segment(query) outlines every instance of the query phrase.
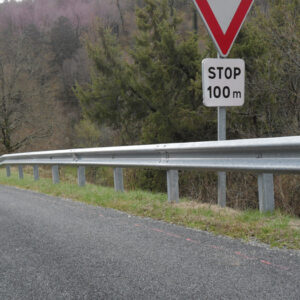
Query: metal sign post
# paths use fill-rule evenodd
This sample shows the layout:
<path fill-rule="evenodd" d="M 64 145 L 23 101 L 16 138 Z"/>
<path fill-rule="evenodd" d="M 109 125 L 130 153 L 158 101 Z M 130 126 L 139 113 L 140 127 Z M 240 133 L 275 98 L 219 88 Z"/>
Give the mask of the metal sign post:
<path fill-rule="evenodd" d="M 226 172 L 218 172 L 218 205 L 221 207 L 226 207 L 226 192 L 227 188 L 226 179 Z M 218 106 L 217 110 L 218 116 L 218 141 L 226 140 L 226 107 L 222 107 Z M 219 51 L 217 57 L 219 60 L 221 56 L 220 57 Z"/>
<path fill-rule="evenodd" d="M 222 207 L 226 207 L 226 172 L 219 172 L 218 175 L 218 205 Z M 218 139 L 219 141 L 226 140 L 226 107 L 218 107 Z"/>

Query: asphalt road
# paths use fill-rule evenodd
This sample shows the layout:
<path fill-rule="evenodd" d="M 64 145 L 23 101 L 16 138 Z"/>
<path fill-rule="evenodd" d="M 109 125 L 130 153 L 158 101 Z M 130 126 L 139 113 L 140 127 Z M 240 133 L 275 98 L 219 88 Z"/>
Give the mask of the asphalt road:
<path fill-rule="evenodd" d="M 152 220 L 134 217 L 118 211 L 91 206 L 75 202 L 8 187 L 0 186 L 0 299 L 161 299 L 300 299 L 300 253 L 293 251 L 268 249 L 262 245 L 250 245 L 237 240 L 221 237 L 217 237 L 207 233 Z"/>

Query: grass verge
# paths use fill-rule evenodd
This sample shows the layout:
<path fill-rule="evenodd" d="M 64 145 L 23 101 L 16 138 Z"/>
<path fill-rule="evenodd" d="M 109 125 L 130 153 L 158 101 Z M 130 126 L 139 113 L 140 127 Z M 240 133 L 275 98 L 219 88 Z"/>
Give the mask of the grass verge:
<path fill-rule="evenodd" d="M 53 185 L 51 178 L 42 178 L 38 181 L 34 181 L 31 174 L 24 174 L 24 179 L 18 179 L 17 169 L 12 168 L 12 176 L 7 178 L 3 167 L 0 171 L 0 184 L 14 186 L 25 189 L 37 191 L 45 194 L 72 199 L 94 205 L 121 210 L 134 215 L 151 218 L 189 227 L 204 230 L 218 234 L 242 239 L 248 241 L 253 239 L 268 244 L 273 247 L 293 249 L 300 250 L 300 219 L 286 215 L 279 211 L 276 211 L 272 214 L 262 214 L 257 211 L 250 210 L 246 211 L 241 211 L 233 210 L 228 208 L 222 209 L 214 205 L 196 203 L 187 199 L 182 199 L 179 204 L 168 204 L 166 195 L 141 191 L 131 191 L 124 193 L 115 193 L 113 188 L 104 187 L 88 184 L 83 188 L 77 186 L 76 181 L 75 172 L 70 172 L 64 177 L 60 184 Z"/>

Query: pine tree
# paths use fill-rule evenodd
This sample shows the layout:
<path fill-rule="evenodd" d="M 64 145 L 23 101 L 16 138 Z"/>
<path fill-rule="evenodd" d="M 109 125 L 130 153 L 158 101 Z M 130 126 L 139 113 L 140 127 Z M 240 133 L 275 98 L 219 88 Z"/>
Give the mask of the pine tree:
<path fill-rule="evenodd" d="M 77 87 L 77 94 L 87 115 L 95 121 L 121 129 L 124 143 L 133 142 L 145 143 L 178 142 L 203 140 L 212 138 L 215 128 L 211 110 L 207 110 L 202 106 L 201 91 L 201 78 L 200 74 L 202 57 L 199 52 L 198 41 L 196 35 L 192 34 L 185 38 L 180 35 L 178 28 L 180 21 L 173 7 L 172 14 L 167 0 L 146 0 L 143 8 L 137 9 L 137 31 L 134 45 L 129 52 L 129 58 L 125 59 L 127 54 L 121 51 L 114 36 L 102 28 L 98 28 L 99 38 L 98 44 L 88 43 L 88 52 L 95 66 L 92 83 L 88 88 Z"/>

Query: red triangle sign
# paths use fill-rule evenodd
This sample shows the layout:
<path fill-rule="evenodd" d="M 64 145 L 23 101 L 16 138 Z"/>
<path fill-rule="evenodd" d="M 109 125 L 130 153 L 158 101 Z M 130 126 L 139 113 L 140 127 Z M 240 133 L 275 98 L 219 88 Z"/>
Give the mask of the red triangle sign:
<path fill-rule="evenodd" d="M 205 23 L 208 30 L 216 45 L 221 56 L 226 57 L 229 53 L 234 42 L 252 5 L 255 0 L 194 0 L 195 4 L 199 11 L 202 18 Z"/>

